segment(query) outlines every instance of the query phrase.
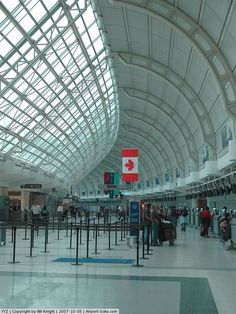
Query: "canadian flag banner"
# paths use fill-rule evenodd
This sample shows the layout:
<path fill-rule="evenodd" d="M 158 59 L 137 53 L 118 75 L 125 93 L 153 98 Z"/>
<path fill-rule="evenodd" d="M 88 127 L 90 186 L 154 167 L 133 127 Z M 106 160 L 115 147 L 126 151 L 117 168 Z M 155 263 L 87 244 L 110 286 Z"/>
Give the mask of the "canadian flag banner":
<path fill-rule="evenodd" d="M 122 149 L 122 178 L 123 182 L 134 182 L 138 181 L 138 149 L 134 148 L 126 148 Z"/>

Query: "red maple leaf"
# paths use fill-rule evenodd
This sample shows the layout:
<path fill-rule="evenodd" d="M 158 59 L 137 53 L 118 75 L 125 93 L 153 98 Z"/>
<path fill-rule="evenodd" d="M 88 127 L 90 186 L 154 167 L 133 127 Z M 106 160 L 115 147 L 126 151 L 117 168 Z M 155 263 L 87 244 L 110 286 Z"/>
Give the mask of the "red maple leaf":
<path fill-rule="evenodd" d="M 127 163 L 125 163 L 125 166 L 130 172 L 133 168 L 134 170 L 134 162 L 133 161 L 129 159 Z"/>

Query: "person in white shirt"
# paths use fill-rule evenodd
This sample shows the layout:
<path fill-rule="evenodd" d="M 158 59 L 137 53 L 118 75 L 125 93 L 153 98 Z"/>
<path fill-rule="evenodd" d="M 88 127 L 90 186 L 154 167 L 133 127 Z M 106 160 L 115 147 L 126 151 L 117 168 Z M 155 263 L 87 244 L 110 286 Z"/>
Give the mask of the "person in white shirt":
<path fill-rule="evenodd" d="M 37 203 L 37 201 L 35 201 L 33 205 L 31 207 L 32 217 L 32 221 L 33 223 L 37 223 L 39 220 L 41 212 L 41 208 Z"/>
<path fill-rule="evenodd" d="M 62 205 L 62 203 L 59 203 L 58 207 L 57 208 L 57 214 L 59 218 L 62 218 L 62 216 L 64 209 Z"/>

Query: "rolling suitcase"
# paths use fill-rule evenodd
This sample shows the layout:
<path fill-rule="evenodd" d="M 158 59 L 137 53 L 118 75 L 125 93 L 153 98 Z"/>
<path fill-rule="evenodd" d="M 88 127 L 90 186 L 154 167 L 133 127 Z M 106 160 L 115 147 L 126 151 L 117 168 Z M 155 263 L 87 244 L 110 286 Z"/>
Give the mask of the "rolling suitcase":
<path fill-rule="evenodd" d="M 167 221 L 162 221 L 159 228 L 159 241 L 161 246 L 163 242 L 168 241 L 169 241 L 169 245 L 172 246 L 174 245 L 174 241 L 176 240 L 176 230 L 174 226 L 171 222 Z"/>

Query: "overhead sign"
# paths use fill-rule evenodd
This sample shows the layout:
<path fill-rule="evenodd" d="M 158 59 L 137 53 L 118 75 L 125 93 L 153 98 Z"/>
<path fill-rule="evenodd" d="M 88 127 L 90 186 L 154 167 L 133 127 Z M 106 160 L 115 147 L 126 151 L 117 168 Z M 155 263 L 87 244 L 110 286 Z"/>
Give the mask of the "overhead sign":
<path fill-rule="evenodd" d="M 138 201 L 130 201 L 129 206 L 129 213 L 130 225 L 139 225 L 140 221 L 140 202 Z M 137 236 L 138 230 L 137 228 L 130 228 L 130 236 Z"/>
<path fill-rule="evenodd" d="M 105 184 L 101 187 L 105 190 L 128 190 L 128 187 L 124 185 L 110 184 Z"/>
<path fill-rule="evenodd" d="M 42 184 L 26 184 L 19 186 L 23 189 L 41 189 L 42 188 Z"/>

